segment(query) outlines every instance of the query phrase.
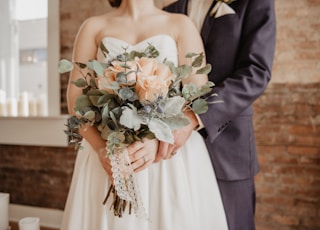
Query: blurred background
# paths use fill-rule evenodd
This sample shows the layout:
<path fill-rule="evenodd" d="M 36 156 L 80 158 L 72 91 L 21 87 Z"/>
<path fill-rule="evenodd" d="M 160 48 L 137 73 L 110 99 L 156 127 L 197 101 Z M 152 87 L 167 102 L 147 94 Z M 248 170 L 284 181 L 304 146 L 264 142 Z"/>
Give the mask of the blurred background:
<path fill-rule="evenodd" d="M 320 70 L 320 0 L 295 0 L 287 1 L 275 0 L 277 20 L 277 42 L 272 81 L 264 94 L 254 104 L 255 115 L 254 119 L 260 166 L 260 172 L 256 178 L 257 200 L 256 218 L 257 230 L 316 230 L 320 228 Z M 43 224 L 57 229 L 65 203 L 72 174 L 76 154 L 72 146 L 45 146 L 2 143 L 0 138 L 0 192 L 10 193 L 10 218 L 13 222 L 17 220 L 19 210 L 45 210 L 53 217 Z M 59 48 L 60 58 L 71 58 L 74 40 L 79 27 L 84 20 L 89 16 L 103 13 L 110 9 L 106 0 L 85 1 L 75 0 L 59 0 L 59 29 L 53 32 L 59 34 Z M 43 46 L 36 47 L 24 46 L 20 41 L 20 81 L 26 90 L 41 94 L 47 89 L 45 69 L 31 70 L 30 66 L 40 65 L 22 55 L 29 56 L 30 52 L 44 64 L 50 54 L 45 49 L 47 38 L 43 37 Z M 30 39 L 36 45 L 42 44 L 33 37 L 41 38 L 40 30 L 50 30 L 45 21 L 45 15 L 41 19 L 29 21 L 29 25 L 23 25 L 26 29 L 32 22 L 35 30 L 29 28 L 22 37 L 34 36 Z M 62 115 L 67 113 L 66 98 L 67 75 L 61 75 L 59 80 L 60 84 L 60 110 Z M 39 76 L 45 76 L 41 79 L 33 78 L 38 83 L 32 83 L 30 87 L 23 80 L 29 76 L 31 71 L 39 71 Z M 19 23 L 28 23 L 27 20 L 19 20 Z M 0 132 L 11 132 L 0 128 Z M 163 1 L 157 1 L 160 8 Z M 34 72 L 31 76 L 37 76 Z"/>

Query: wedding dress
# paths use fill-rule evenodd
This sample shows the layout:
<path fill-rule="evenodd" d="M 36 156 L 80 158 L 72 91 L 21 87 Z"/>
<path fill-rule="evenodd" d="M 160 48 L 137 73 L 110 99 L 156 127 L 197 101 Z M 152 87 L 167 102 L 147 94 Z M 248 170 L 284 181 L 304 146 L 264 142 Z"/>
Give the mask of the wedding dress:
<path fill-rule="evenodd" d="M 83 148 L 79 150 L 75 164 L 74 172 L 62 223 L 62 230 L 180 230 L 227 230 L 226 218 L 214 172 L 205 144 L 202 138 L 197 132 L 193 132 L 185 145 L 169 160 L 164 160 L 153 164 L 145 170 L 136 174 L 136 178 L 141 193 L 142 201 L 149 219 L 138 218 L 134 213 L 125 215 L 121 218 L 115 217 L 110 208 L 110 203 L 103 205 L 102 203 L 109 187 L 110 180 L 101 165 L 98 156 L 85 139 L 82 143 Z M 112 55 L 123 53 L 123 47 L 128 48 L 128 53 L 132 50 L 143 51 L 149 43 L 156 47 L 160 53 L 159 60 L 167 59 L 177 63 L 177 47 L 173 38 L 164 34 L 151 37 L 135 45 L 130 45 L 123 41 L 112 37 L 105 37 L 102 42 Z M 100 49 L 97 55 L 98 60 L 105 61 Z"/>

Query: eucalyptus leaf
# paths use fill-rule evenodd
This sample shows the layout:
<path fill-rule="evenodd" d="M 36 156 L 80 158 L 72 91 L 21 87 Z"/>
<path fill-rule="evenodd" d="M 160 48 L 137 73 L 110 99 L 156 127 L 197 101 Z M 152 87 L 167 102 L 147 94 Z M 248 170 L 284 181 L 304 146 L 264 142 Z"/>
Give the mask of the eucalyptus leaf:
<path fill-rule="evenodd" d="M 97 103 L 99 104 L 97 105 L 103 105 L 107 103 L 112 99 L 114 98 L 114 95 L 112 94 L 103 94 L 103 95 L 99 97 L 99 99 Z"/>
<path fill-rule="evenodd" d="M 74 109 L 75 111 L 79 111 L 84 108 L 87 107 L 93 106 L 92 105 L 92 104 L 88 96 L 86 95 L 80 95 L 76 100 L 75 106 Z"/>
<path fill-rule="evenodd" d="M 106 48 L 103 42 L 101 42 L 99 48 L 100 46 L 100 49 L 102 52 L 105 58 L 106 58 L 108 53 L 109 53 L 108 49 Z"/>
<path fill-rule="evenodd" d="M 66 59 L 62 59 L 59 61 L 58 68 L 59 73 L 61 73 L 61 74 L 69 72 L 73 70 L 74 66 L 72 62 Z"/>
<path fill-rule="evenodd" d="M 106 125 L 109 118 L 109 110 L 110 112 L 108 105 L 109 104 L 105 104 L 102 109 L 101 112 L 101 116 L 102 122 L 100 123 L 104 126 Z"/>
<path fill-rule="evenodd" d="M 191 58 L 199 55 L 200 54 L 194 53 L 188 52 L 190 53 L 188 53 L 184 56 L 187 58 Z"/>
<path fill-rule="evenodd" d="M 91 110 L 91 111 L 86 112 L 86 113 L 82 116 L 88 120 L 93 121 L 95 117 L 95 112 Z"/>
<path fill-rule="evenodd" d="M 200 98 L 196 100 L 192 103 L 192 109 L 195 113 L 199 114 L 203 114 L 203 113 L 207 112 L 208 108 L 208 104 L 206 100 Z"/>
<path fill-rule="evenodd" d="M 192 71 L 192 67 L 188 65 L 182 65 L 176 68 L 177 76 L 179 76 L 181 78 L 185 78 L 189 76 Z"/>
<path fill-rule="evenodd" d="M 183 86 L 182 93 L 184 98 L 188 101 L 192 100 L 193 98 L 198 96 L 199 95 L 199 91 L 197 85 L 196 85 L 192 82 L 190 83 L 189 83 Z"/>
<path fill-rule="evenodd" d="M 203 61 L 204 56 L 202 52 L 201 54 L 198 55 L 200 56 L 198 56 L 194 59 L 192 63 L 192 67 L 195 67 L 196 68 L 201 66 Z"/>
<path fill-rule="evenodd" d="M 101 136 L 104 140 L 108 140 L 108 138 L 111 133 L 112 132 L 113 132 L 108 126 L 104 126 L 104 127 L 101 131 Z"/>
<path fill-rule="evenodd" d="M 127 81 L 126 74 L 123 72 L 119 72 L 118 74 L 117 72 L 116 79 L 118 83 L 126 83 Z"/>
<path fill-rule="evenodd" d="M 207 93 L 211 92 L 212 88 L 214 85 L 214 83 L 210 81 L 205 84 L 201 86 L 200 90 L 200 94 L 202 95 L 209 94 Z"/>
<path fill-rule="evenodd" d="M 173 62 L 166 60 L 165 59 L 164 64 L 165 64 L 169 67 L 170 71 L 174 74 L 177 75 L 177 72 L 175 64 Z"/>
<path fill-rule="evenodd" d="M 166 100 L 164 108 L 164 113 L 168 116 L 173 116 L 178 114 L 181 113 L 182 107 L 183 107 L 185 103 L 185 99 L 183 97 L 177 96 L 173 96 L 175 97 L 167 98 Z"/>
<path fill-rule="evenodd" d="M 102 91 L 98 89 L 90 89 L 87 93 L 88 96 L 100 96 L 104 95 Z"/>
<path fill-rule="evenodd" d="M 126 100 L 131 99 L 129 98 L 133 97 L 134 94 L 132 90 L 131 89 L 126 87 L 127 88 L 124 88 L 120 89 L 118 93 L 121 99 Z"/>
<path fill-rule="evenodd" d="M 156 137 L 158 140 L 166 142 L 172 144 L 174 143 L 174 138 L 172 132 L 170 128 L 166 123 L 159 119 L 154 118 L 149 121 L 148 126 L 151 132 L 153 132 Z"/>
<path fill-rule="evenodd" d="M 180 129 L 190 124 L 190 120 L 183 115 L 181 116 L 169 117 L 163 118 L 163 121 L 169 126 L 171 130 L 175 130 Z"/>
<path fill-rule="evenodd" d="M 158 57 L 159 56 L 159 52 L 154 46 L 149 43 L 149 44 L 145 50 L 144 49 L 144 53 L 143 51 L 145 57 L 154 58 Z"/>
<path fill-rule="evenodd" d="M 80 88 L 86 87 L 88 85 L 85 79 L 83 78 L 78 78 L 77 80 L 73 81 L 72 80 L 72 84 L 73 84 Z"/>
<path fill-rule="evenodd" d="M 88 67 L 94 71 L 98 76 L 104 76 L 105 64 L 99 62 L 95 60 L 90 60 L 87 65 L 88 65 Z"/>
<path fill-rule="evenodd" d="M 101 97 L 102 96 L 98 96 L 92 95 L 94 96 L 89 96 L 89 98 L 91 102 L 95 107 L 99 107 L 103 105 L 104 104 L 99 104 L 99 100 Z"/>
<path fill-rule="evenodd" d="M 87 65 L 83 63 L 79 62 L 75 62 L 75 63 L 79 68 L 83 69 L 87 67 Z"/>
<path fill-rule="evenodd" d="M 211 68 L 212 69 L 210 64 L 207 64 L 205 67 L 201 68 L 196 71 L 196 74 L 209 74 L 211 72 Z"/>
<path fill-rule="evenodd" d="M 91 78 L 90 81 L 90 86 L 93 88 L 98 88 L 96 82 L 97 81 L 93 78 Z"/>

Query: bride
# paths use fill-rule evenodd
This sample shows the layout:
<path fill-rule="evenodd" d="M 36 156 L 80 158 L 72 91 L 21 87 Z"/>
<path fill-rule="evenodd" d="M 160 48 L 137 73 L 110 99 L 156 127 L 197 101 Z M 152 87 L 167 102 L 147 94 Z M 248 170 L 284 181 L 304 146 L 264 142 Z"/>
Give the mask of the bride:
<path fill-rule="evenodd" d="M 228 229 L 221 199 L 215 176 L 204 141 L 197 132 L 193 132 L 185 145 L 174 154 L 170 159 L 157 162 L 156 157 L 159 141 L 154 139 L 135 143 L 129 146 L 128 150 L 132 166 L 135 172 L 143 203 L 148 219 L 139 218 L 132 214 L 124 214 L 122 218 L 116 217 L 110 209 L 110 198 L 106 205 L 101 204 L 111 183 L 112 176 L 110 161 L 106 157 L 105 142 L 101 137 L 99 131 L 94 127 L 80 130 L 80 134 L 83 136 L 82 147 L 79 151 L 76 159 L 73 177 L 64 213 L 61 230 L 120 230 L 124 229 L 143 230 L 224 230 Z M 151 0 L 130 0 L 114 1 L 109 0 L 111 4 L 116 4 L 116 9 L 106 14 L 89 18 L 84 22 L 79 31 L 74 46 L 73 61 L 85 63 L 91 59 L 105 60 L 98 45 L 102 42 L 109 51 L 109 56 L 114 56 L 123 52 L 123 47 L 132 50 L 141 51 L 145 49 L 148 44 L 152 44 L 160 53 L 159 62 L 166 58 L 177 64 L 190 64 L 184 56 L 189 52 L 199 53 L 204 51 L 200 36 L 192 23 L 186 16 L 167 13 L 157 8 Z M 82 93 L 80 89 L 70 83 L 80 77 L 78 72 L 74 71 L 70 75 L 67 97 L 70 114 L 74 114 L 73 108 L 77 97 Z M 186 79 L 200 86 L 207 81 L 207 76 L 201 75 L 193 75 Z M 191 122 L 187 128 L 193 129 L 197 126 L 197 122 Z M 194 113 L 189 112 L 190 121 L 196 121 Z"/>

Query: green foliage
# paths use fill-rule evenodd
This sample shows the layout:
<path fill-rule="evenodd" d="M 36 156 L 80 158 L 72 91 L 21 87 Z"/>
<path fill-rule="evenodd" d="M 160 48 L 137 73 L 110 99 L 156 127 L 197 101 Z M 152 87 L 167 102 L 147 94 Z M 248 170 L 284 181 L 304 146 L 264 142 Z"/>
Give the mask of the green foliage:
<path fill-rule="evenodd" d="M 155 58 L 159 56 L 159 51 L 153 46 L 150 43 L 143 52 L 133 51 L 128 53 L 125 48 L 123 54 L 117 56 L 115 60 L 122 62 L 121 66 L 125 71 L 117 73 L 115 81 L 97 84 L 97 79 L 104 77 L 105 71 L 112 63 L 101 63 L 96 60 L 91 60 L 87 63 L 71 62 L 62 58 L 59 64 L 59 72 L 64 73 L 77 70 L 81 73 L 82 77 L 72 82 L 77 87 L 81 88 L 83 93 L 76 100 L 74 108 L 75 115 L 70 117 L 67 124 L 68 130 L 64 131 L 70 138 L 70 143 L 75 144 L 78 148 L 81 138 L 79 131 L 79 127 L 91 125 L 97 127 L 101 134 L 101 136 L 107 143 L 108 154 L 113 154 L 114 149 L 147 138 L 156 138 L 164 142 L 173 143 L 174 140 L 172 130 L 179 129 L 191 123 L 184 115 L 183 111 L 189 109 L 199 114 L 207 112 L 208 106 L 208 99 L 203 97 L 209 95 L 214 85 L 211 81 L 200 87 L 192 83 L 186 84 L 181 88 L 182 80 L 188 77 L 191 73 L 202 74 L 208 74 L 211 70 L 211 66 L 208 64 L 203 67 L 204 53 L 189 53 L 185 56 L 191 59 L 191 65 L 184 65 L 176 66 L 166 59 L 162 62 L 167 65 L 175 78 L 172 81 L 168 89 L 168 94 L 159 96 L 155 101 L 140 101 L 135 87 L 136 81 L 127 81 L 127 75 L 137 73 L 129 68 L 127 62 L 142 57 L 151 58 Z M 106 58 L 110 52 L 101 42 L 100 49 Z"/>
<path fill-rule="evenodd" d="M 59 73 L 65 73 L 69 72 L 73 70 L 73 63 L 71 61 L 64 59 L 63 59 L 59 61 L 58 68 Z"/>

